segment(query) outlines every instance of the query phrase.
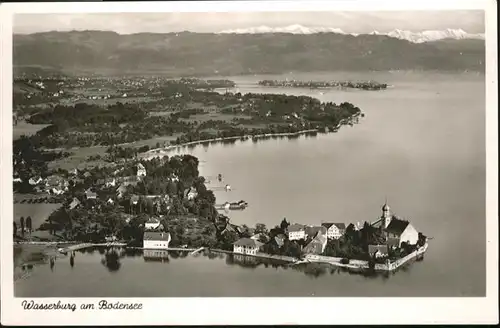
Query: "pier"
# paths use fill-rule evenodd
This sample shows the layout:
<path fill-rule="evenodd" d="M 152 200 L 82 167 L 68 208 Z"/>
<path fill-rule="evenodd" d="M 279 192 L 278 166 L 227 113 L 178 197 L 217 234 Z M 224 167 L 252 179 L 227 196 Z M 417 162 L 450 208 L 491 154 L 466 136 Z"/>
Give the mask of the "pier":
<path fill-rule="evenodd" d="M 128 245 L 125 243 L 114 242 L 110 242 L 108 243 L 85 243 L 74 245 L 64 248 L 60 249 L 59 252 L 64 254 L 83 249 L 91 247 L 99 246 L 103 247 L 124 247 Z"/>
<path fill-rule="evenodd" d="M 204 247 L 200 247 L 200 248 L 193 251 L 189 253 L 189 255 L 193 255 L 204 250 L 206 248 Z"/>

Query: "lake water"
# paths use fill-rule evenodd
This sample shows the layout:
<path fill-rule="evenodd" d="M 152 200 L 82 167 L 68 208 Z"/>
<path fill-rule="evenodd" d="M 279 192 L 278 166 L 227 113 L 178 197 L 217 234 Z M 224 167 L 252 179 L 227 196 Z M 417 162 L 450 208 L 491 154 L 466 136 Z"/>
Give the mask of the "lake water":
<path fill-rule="evenodd" d="M 300 94 L 338 103 L 348 101 L 359 107 L 366 115 L 358 125 L 342 127 L 338 133 L 293 139 L 273 139 L 257 142 L 249 141 L 198 147 L 170 152 L 170 154 L 189 152 L 201 159 L 200 172 L 213 182 L 208 185 L 214 189 L 218 202 L 245 200 L 250 206 L 243 211 L 231 211 L 229 215 L 234 223 L 252 226 L 260 222 L 272 227 L 286 217 L 288 221 L 310 224 L 325 222 L 356 222 L 371 221 L 380 215 L 385 198 L 395 213 L 410 220 L 418 230 L 433 238 L 423 262 L 419 262 L 387 279 L 366 277 L 344 273 L 327 274 L 316 277 L 294 270 L 261 266 L 250 268 L 232 265 L 223 259 L 209 259 L 203 256 L 172 259 L 168 262 L 145 262 L 142 256 L 120 258 L 120 269 L 112 273 L 101 264 L 102 254 L 78 254 L 73 268 L 67 260 L 58 260 L 53 272 L 47 264 L 35 267 L 30 278 L 14 283 L 16 296 L 78 297 L 91 296 L 155 297 L 201 296 L 484 296 L 486 287 L 485 208 L 485 88 L 484 75 L 469 74 L 409 73 L 395 73 L 337 74 L 301 74 L 295 75 L 227 77 L 236 82 L 239 92 Z M 286 77 L 307 80 L 332 79 L 373 80 L 395 86 L 384 91 L 338 90 L 323 90 L 264 88 L 255 85 L 260 79 L 282 79 Z M 227 183 L 234 189 L 228 193 L 220 189 Z M 221 172 L 224 181 L 218 183 L 215 178 Z"/>

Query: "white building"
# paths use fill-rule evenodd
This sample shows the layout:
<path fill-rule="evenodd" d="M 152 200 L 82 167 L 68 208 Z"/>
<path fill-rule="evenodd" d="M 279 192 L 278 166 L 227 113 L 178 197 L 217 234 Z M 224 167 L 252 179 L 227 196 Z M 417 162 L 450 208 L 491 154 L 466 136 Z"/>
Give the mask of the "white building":
<path fill-rule="evenodd" d="M 139 179 L 146 176 L 147 173 L 145 168 L 142 163 L 139 163 L 137 166 L 137 178 Z"/>
<path fill-rule="evenodd" d="M 161 232 L 145 231 L 143 237 L 143 248 L 146 249 L 168 249 L 169 243 L 171 239 L 170 233 L 166 232 Z"/>
<path fill-rule="evenodd" d="M 305 239 L 305 226 L 300 224 L 293 224 L 289 226 L 287 230 L 289 240 L 298 240 Z"/>
<path fill-rule="evenodd" d="M 87 199 L 97 199 L 97 195 L 93 190 L 92 192 L 89 188 L 85 193 Z"/>
<path fill-rule="evenodd" d="M 160 225 L 160 221 L 156 219 L 149 219 L 145 224 L 145 229 L 148 230 L 153 230 L 157 229 Z"/>
<path fill-rule="evenodd" d="M 112 179 L 107 181 L 105 185 L 107 186 L 105 187 L 115 187 L 116 185 L 116 179 L 114 178 Z"/>
<path fill-rule="evenodd" d="M 37 185 L 43 182 L 43 179 L 40 177 L 33 177 L 29 179 L 29 184 L 32 185 Z"/>
<path fill-rule="evenodd" d="M 241 238 L 233 244 L 233 252 L 238 254 L 251 255 L 256 255 L 262 245 L 263 244 L 259 242 L 250 238 Z"/>
<path fill-rule="evenodd" d="M 345 234 L 346 227 L 345 223 L 322 223 L 322 226 L 326 228 L 327 230 L 327 238 L 330 239 L 338 239 Z"/>
<path fill-rule="evenodd" d="M 400 247 L 403 242 L 413 245 L 418 242 L 418 231 L 413 227 L 409 221 L 401 220 L 396 218 L 392 218 L 390 223 L 385 230 L 386 234 L 386 238 L 388 241 L 392 239 L 393 240 L 397 240 L 397 243 Z"/>
<path fill-rule="evenodd" d="M 372 225 L 376 227 L 382 227 L 385 234 L 386 239 L 389 244 L 401 246 L 402 243 L 405 242 L 412 245 L 418 243 L 418 231 L 411 225 L 409 221 L 403 220 L 398 218 L 391 213 L 390 207 L 385 203 L 382 208 L 382 216 L 376 221 Z"/>
<path fill-rule="evenodd" d="M 185 197 L 189 200 L 194 200 L 197 196 L 198 195 L 195 189 L 194 188 L 190 188 L 185 191 Z"/>

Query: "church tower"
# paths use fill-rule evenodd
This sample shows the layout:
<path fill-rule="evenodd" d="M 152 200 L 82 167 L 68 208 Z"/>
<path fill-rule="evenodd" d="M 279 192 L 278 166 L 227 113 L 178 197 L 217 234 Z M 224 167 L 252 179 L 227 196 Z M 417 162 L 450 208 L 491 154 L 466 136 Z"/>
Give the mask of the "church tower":
<path fill-rule="evenodd" d="M 383 205 L 382 210 L 382 217 L 384 224 L 384 228 L 387 228 L 390 223 L 392 216 L 390 211 L 390 207 L 387 204 L 387 202 Z"/>

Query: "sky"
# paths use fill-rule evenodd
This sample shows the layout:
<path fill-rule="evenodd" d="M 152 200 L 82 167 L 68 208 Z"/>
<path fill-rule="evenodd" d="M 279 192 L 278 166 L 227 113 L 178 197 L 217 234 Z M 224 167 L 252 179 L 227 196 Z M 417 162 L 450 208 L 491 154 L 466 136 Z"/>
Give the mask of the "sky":
<path fill-rule="evenodd" d="M 460 28 L 469 33 L 485 33 L 484 11 L 447 10 L 449 11 L 432 11 L 340 12 L 239 12 L 178 13 L 127 13 L 71 14 L 15 14 L 14 19 L 14 33 L 31 33 L 48 31 L 89 30 L 108 30 L 124 34 L 144 32 L 162 33 L 186 31 L 199 32 L 218 32 L 222 30 L 262 26 L 281 27 L 297 24 L 308 27 L 330 27 L 339 28 L 349 33 L 368 33 L 374 30 L 381 32 L 388 32 L 396 28 L 416 32 L 427 30 L 440 30 L 448 28 L 456 29 Z"/>

